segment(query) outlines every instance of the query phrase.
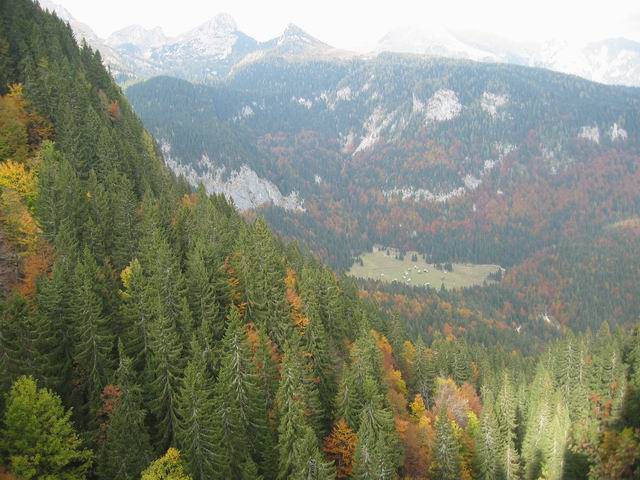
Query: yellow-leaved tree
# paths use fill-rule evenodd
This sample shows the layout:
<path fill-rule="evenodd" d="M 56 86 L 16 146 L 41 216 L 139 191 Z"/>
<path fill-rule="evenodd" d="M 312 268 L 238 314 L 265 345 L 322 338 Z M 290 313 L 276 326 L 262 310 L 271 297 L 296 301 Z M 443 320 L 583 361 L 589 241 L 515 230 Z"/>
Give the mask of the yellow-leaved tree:
<path fill-rule="evenodd" d="M 142 480 L 191 480 L 191 478 L 186 472 L 185 466 L 181 458 L 181 455 L 179 450 L 175 448 L 169 448 L 165 455 L 154 461 L 142 474 Z"/>

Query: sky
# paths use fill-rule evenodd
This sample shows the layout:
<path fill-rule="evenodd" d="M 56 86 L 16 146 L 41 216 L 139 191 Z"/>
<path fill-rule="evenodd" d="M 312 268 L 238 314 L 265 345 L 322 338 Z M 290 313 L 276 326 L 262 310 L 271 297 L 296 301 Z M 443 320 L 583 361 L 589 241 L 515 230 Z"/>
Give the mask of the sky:
<path fill-rule="evenodd" d="M 288 23 L 294 23 L 312 35 L 336 47 L 360 50 L 372 48 L 381 37 L 391 29 L 408 25 L 415 25 L 427 28 L 431 25 L 445 26 L 450 29 L 488 32 L 513 40 L 548 40 L 554 38 L 577 42 L 583 42 L 621 36 L 640 41 L 640 0 L 436 0 L 409 1 L 405 0 L 224 0 L 211 1 L 193 0 L 165 1 L 161 0 L 53 0 L 65 7 L 75 18 L 87 24 L 101 37 L 105 37 L 115 30 L 133 24 L 140 24 L 147 28 L 161 26 L 167 35 L 177 35 L 197 26 L 220 12 L 226 12 L 234 17 L 241 31 L 261 41 L 278 36 Z"/>

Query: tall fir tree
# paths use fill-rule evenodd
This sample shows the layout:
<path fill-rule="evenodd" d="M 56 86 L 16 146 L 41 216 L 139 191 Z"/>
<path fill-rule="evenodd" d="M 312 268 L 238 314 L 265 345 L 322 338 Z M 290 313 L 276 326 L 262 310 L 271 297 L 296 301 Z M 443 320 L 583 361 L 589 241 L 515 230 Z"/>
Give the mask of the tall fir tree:
<path fill-rule="evenodd" d="M 215 387 L 216 423 L 216 442 L 218 446 L 217 459 L 217 472 L 232 476 L 237 475 L 237 459 L 246 457 L 255 441 L 262 437 L 261 433 L 266 427 L 266 412 L 261 409 L 255 367 L 248 342 L 246 329 L 241 320 L 239 311 L 232 306 L 222 344 L 220 369 Z"/>
<path fill-rule="evenodd" d="M 498 470 L 498 462 L 496 456 L 500 439 L 497 422 L 495 417 L 493 397 L 490 391 L 485 390 L 483 393 L 483 408 L 480 420 L 480 428 L 476 440 L 477 450 L 477 468 L 481 479 L 486 480 L 490 480 L 497 478 Z"/>
<path fill-rule="evenodd" d="M 441 409 L 436 421 L 436 443 L 434 448 L 432 469 L 431 469 L 433 477 L 444 480 L 450 480 L 459 479 L 461 475 L 461 468 L 459 447 L 454 436 L 450 422 L 445 409 Z"/>
<path fill-rule="evenodd" d="M 120 362 L 114 378 L 119 393 L 108 419 L 108 423 L 104 432 L 104 439 L 98 450 L 96 472 L 98 479 L 129 480 L 138 479 L 142 471 L 148 464 L 152 458 L 149 436 L 145 422 L 146 413 L 143 407 L 142 389 L 136 382 L 132 361 L 126 355 L 123 345 L 119 343 Z"/>
<path fill-rule="evenodd" d="M 499 440 L 497 454 L 500 458 L 499 467 L 499 478 L 506 480 L 512 480 L 520 478 L 520 461 L 518 453 L 516 449 L 516 422 L 517 408 L 515 395 L 513 391 L 511 380 L 506 371 L 503 376 L 501 389 L 496 399 L 495 406 L 499 435 Z"/>
<path fill-rule="evenodd" d="M 213 399 L 213 388 L 212 382 L 208 376 L 206 360 L 198 342 L 193 338 L 191 352 L 191 358 L 184 371 L 184 376 L 177 400 L 177 413 L 176 436 L 178 445 L 185 458 L 190 474 L 194 480 L 205 480 L 215 477 L 214 456 L 216 447 L 213 415 L 215 410 Z"/>
<path fill-rule="evenodd" d="M 162 313 L 150 326 L 149 337 L 149 350 L 150 354 L 149 369 L 145 372 L 149 382 L 147 391 L 149 395 L 149 408 L 155 419 L 155 436 L 158 444 L 163 449 L 174 442 L 177 417 L 177 399 L 183 362 L 183 347 L 175 326 L 175 322 Z"/>
<path fill-rule="evenodd" d="M 357 433 L 358 439 L 355 452 L 353 475 L 355 479 L 380 478 L 395 478 L 403 456 L 402 447 L 397 436 L 393 415 L 390 409 L 384 406 L 378 387 L 372 377 L 366 377 L 363 387 L 364 404 L 360 414 L 359 427 Z"/>
<path fill-rule="evenodd" d="M 77 264 L 75 271 L 75 291 L 71 300 L 71 312 L 73 320 L 74 332 L 73 337 L 75 341 L 73 357 L 77 376 L 79 384 L 89 399 L 90 405 L 97 406 L 100 394 L 112 371 L 112 352 L 114 348 L 114 338 L 110 329 L 110 321 L 104 309 L 103 299 L 99 291 L 98 266 L 86 245 Z"/>
<path fill-rule="evenodd" d="M 317 464 L 320 453 L 317 437 L 313 431 L 305 414 L 307 407 L 306 389 L 304 383 L 304 368 L 301 360 L 298 346 L 294 341 L 293 345 L 286 344 L 281 370 L 281 380 L 277 395 L 277 402 L 279 422 L 278 427 L 278 479 L 283 480 L 290 478 L 304 478 L 304 475 L 309 473 L 310 465 L 315 463 L 323 474 L 331 472 Z"/>

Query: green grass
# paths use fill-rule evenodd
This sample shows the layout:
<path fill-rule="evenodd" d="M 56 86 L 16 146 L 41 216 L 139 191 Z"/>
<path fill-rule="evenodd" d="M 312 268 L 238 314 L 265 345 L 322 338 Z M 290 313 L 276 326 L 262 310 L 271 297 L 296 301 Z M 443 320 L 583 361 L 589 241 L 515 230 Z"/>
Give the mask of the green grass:
<path fill-rule="evenodd" d="M 363 262 L 362 266 L 357 263 L 353 265 L 348 274 L 355 277 L 373 279 L 391 283 L 395 281 L 413 286 L 424 286 L 428 282 L 430 287 L 439 289 L 443 283 L 446 289 L 462 288 L 482 284 L 490 273 L 496 272 L 500 267 L 496 265 L 474 264 L 466 263 L 460 264 L 454 263 L 452 272 L 437 270 L 433 264 L 425 263 L 419 254 L 417 263 L 411 260 L 413 252 L 408 252 L 403 260 L 395 259 L 393 249 L 390 256 L 386 256 L 386 250 L 373 249 L 375 251 L 361 255 Z M 402 275 L 409 271 L 408 275 Z"/>

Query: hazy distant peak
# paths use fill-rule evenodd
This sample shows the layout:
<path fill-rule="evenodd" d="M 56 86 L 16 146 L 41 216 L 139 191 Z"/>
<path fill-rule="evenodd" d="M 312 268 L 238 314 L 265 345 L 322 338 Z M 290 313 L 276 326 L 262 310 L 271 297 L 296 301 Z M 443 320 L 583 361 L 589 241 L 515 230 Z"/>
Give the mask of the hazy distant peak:
<path fill-rule="evenodd" d="M 295 24 L 293 23 L 289 23 L 285 28 L 283 32 L 282 36 L 286 37 L 299 36 L 311 37 L 311 36 L 307 34 L 304 30 Z"/>
<path fill-rule="evenodd" d="M 306 32 L 301 28 L 293 23 L 289 23 L 284 30 L 282 34 L 278 39 L 278 45 L 282 45 L 284 43 L 290 44 L 295 43 L 302 45 L 306 44 L 309 45 L 327 45 L 322 42 L 316 38 L 312 36 Z"/>
<path fill-rule="evenodd" d="M 148 29 L 140 25 L 130 25 L 112 33 L 106 40 L 107 44 L 115 47 L 128 44 L 134 45 L 141 48 L 149 48 L 161 45 L 167 42 L 168 38 L 164 33 L 161 27 L 156 27 Z"/>
<path fill-rule="evenodd" d="M 219 13 L 206 22 L 197 27 L 189 33 L 201 35 L 210 35 L 219 36 L 225 34 L 231 34 L 237 32 L 238 30 L 237 24 L 234 18 L 228 13 Z"/>
<path fill-rule="evenodd" d="M 402 26 L 390 31 L 380 39 L 375 49 L 378 52 L 388 51 L 393 52 L 421 54 L 435 56 L 481 60 L 500 61 L 498 57 L 492 53 L 479 48 L 458 38 L 454 33 L 440 25 L 435 23 L 427 27 L 412 25 Z"/>

